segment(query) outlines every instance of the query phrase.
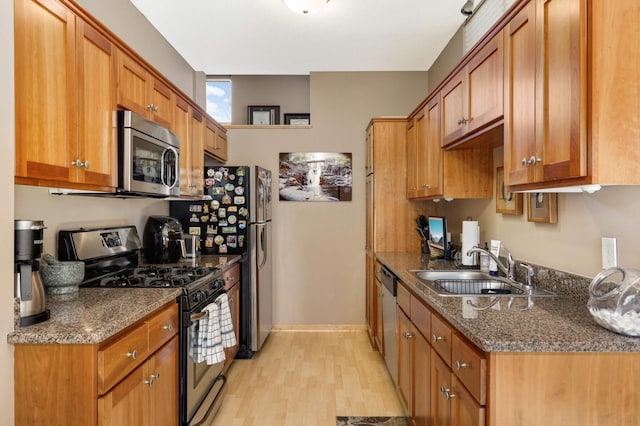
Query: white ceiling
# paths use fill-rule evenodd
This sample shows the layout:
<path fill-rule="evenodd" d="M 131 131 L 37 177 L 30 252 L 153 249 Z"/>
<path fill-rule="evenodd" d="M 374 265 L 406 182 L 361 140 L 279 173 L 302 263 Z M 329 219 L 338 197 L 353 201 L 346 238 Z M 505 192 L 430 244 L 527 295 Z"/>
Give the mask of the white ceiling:
<path fill-rule="evenodd" d="M 195 70 L 211 75 L 253 75 L 306 74 L 312 71 L 426 71 L 466 18 L 459 12 L 465 0 L 331 0 L 319 13 L 312 15 L 299 15 L 290 11 L 281 0 L 130 0 L 135 5 Z"/>

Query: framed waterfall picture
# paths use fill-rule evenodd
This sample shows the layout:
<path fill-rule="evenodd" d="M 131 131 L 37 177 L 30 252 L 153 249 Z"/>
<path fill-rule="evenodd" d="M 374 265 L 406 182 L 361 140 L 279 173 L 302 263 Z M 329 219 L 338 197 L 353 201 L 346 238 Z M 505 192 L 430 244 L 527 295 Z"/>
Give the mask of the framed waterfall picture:
<path fill-rule="evenodd" d="M 279 153 L 279 200 L 284 201 L 352 201 L 352 153 L 299 152 Z"/>

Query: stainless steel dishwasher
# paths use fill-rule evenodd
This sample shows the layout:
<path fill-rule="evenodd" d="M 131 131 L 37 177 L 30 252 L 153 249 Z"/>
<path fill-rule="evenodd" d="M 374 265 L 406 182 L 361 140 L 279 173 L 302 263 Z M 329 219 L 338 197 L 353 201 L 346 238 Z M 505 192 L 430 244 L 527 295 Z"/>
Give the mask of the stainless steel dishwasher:
<path fill-rule="evenodd" d="M 384 348 L 384 356 L 386 365 L 395 384 L 397 384 L 397 347 L 396 324 L 396 305 L 397 283 L 397 278 L 390 270 L 381 265 L 380 274 L 383 286 L 382 287 L 383 295 L 382 299 L 383 311 L 383 326 Z"/>

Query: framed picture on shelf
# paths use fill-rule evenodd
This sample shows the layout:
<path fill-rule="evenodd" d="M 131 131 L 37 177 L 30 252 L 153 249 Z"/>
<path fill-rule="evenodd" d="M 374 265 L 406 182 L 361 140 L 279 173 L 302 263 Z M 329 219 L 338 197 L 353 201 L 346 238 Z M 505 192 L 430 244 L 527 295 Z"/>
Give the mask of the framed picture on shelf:
<path fill-rule="evenodd" d="M 523 197 L 521 193 L 514 193 L 507 190 L 504 181 L 504 168 L 498 166 L 496 176 L 496 213 L 519 215 L 523 214 Z"/>
<path fill-rule="evenodd" d="M 299 125 L 310 125 L 310 113 L 284 113 L 284 125 L 290 125 L 294 126 Z"/>
<path fill-rule="evenodd" d="M 280 124 L 280 106 L 248 106 L 248 124 L 253 125 L 276 125 Z"/>
<path fill-rule="evenodd" d="M 558 219 L 557 206 L 557 193 L 534 192 L 527 194 L 528 202 L 527 220 L 530 222 L 547 223 L 556 224 Z"/>

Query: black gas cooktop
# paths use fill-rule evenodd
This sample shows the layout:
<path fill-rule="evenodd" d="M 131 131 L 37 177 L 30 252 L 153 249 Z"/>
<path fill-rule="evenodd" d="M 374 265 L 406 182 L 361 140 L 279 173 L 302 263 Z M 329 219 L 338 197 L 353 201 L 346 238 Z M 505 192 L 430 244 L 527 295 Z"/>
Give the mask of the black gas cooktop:
<path fill-rule="evenodd" d="M 107 271 L 103 270 L 91 271 L 88 278 L 82 285 L 88 287 L 127 287 L 148 288 L 171 287 L 185 287 L 194 282 L 202 278 L 211 279 L 220 269 L 201 266 L 155 266 L 140 266 L 130 267 L 114 271 Z"/>

